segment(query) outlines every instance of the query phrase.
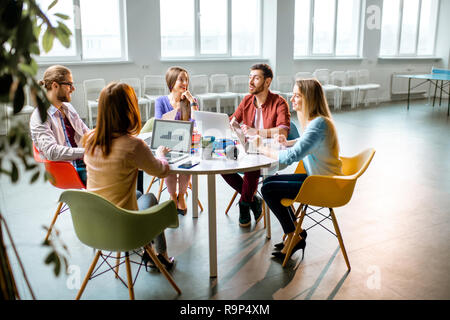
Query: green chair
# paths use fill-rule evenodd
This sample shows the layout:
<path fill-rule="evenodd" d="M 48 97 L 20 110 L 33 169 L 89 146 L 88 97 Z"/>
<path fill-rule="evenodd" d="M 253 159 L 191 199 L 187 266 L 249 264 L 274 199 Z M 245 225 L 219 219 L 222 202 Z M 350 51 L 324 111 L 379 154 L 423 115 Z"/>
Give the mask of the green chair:
<path fill-rule="evenodd" d="M 179 224 L 176 207 L 173 201 L 167 201 L 142 211 L 125 210 L 116 206 L 104 198 L 91 192 L 75 190 L 66 190 L 61 195 L 59 201 L 65 203 L 69 206 L 74 227 L 77 236 L 82 243 L 93 248 L 97 251 L 76 298 L 80 299 L 88 281 L 93 278 L 92 274 L 100 256 L 105 261 L 111 255 L 105 255 L 101 251 L 125 252 L 125 261 L 130 299 L 134 300 L 134 294 L 129 255 L 129 251 L 143 247 L 163 274 L 178 293 L 182 293 L 171 276 L 160 262 L 149 242 L 167 228 L 177 228 Z M 119 257 L 118 255 L 116 266 L 116 276 L 118 276 Z"/>

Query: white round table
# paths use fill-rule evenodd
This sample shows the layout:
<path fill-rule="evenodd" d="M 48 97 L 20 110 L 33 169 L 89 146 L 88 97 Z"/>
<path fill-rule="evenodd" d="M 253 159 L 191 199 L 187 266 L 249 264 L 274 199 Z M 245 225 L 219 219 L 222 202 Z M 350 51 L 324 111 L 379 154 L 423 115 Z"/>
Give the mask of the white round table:
<path fill-rule="evenodd" d="M 170 165 L 171 173 L 183 173 L 192 175 L 192 211 L 194 219 L 198 217 L 198 207 L 197 203 L 198 195 L 198 175 L 207 175 L 208 205 L 209 231 L 209 245 L 210 267 L 210 277 L 217 277 L 217 241 L 216 218 L 216 183 L 215 179 L 217 174 L 225 174 L 252 171 L 263 169 L 263 175 L 265 169 L 276 168 L 278 164 L 277 160 L 262 155 L 250 154 L 246 154 L 240 149 L 238 160 L 229 160 L 224 157 L 219 158 L 215 158 L 211 160 L 203 160 L 198 156 L 194 156 L 190 158 Z M 179 168 L 179 165 L 190 160 L 194 161 L 197 160 L 201 162 L 190 169 L 185 169 Z M 270 239 L 270 223 L 267 223 L 267 235 Z M 270 221 L 267 216 L 270 212 L 266 207 L 266 221 Z"/>

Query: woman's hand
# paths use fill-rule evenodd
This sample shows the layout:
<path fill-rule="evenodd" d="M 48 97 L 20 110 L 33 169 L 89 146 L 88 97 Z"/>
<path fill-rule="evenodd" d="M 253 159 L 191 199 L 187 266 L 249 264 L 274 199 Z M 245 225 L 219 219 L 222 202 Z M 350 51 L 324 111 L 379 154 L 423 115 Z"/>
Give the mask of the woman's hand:
<path fill-rule="evenodd" d="M 170 149 L 164 146 L 159 146 L 156 151 L 157 158 L 158 157 L 165 157 L 165 156 L 170 150 Z"/>
<path fill-rule="evenodd" d="M 181 94 L 181 99 L 186 98 L 190 103 L 194 103 L 195 102 L 194 98 L 189 91 L 190 90 L 187 90 Z"/>
<path fill-rule="evenodd" d="M 274 136 L 274 140 L 278 142 L 280 144 L 284 146 L 287 146 L 288 142 L 286 136 L 282 134 L 277 134 Z"/>

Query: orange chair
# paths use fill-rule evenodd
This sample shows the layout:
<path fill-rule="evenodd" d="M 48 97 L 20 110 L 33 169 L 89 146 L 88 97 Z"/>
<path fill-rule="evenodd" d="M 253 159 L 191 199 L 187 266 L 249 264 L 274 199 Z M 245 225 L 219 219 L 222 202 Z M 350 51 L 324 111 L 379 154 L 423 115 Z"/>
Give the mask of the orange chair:
<path fill-rule="evenodd" d="M 49 180 L 52 185 L 60 189 L 85 189 L 86 187 L 80 178 L 74 166 L 68 162 L 62 161 L 52 161 L 41 158 L 38 150 L 33 142 L 33 152 L 34 158 L 36 162 L 44 163 L 45 169 L 49 176 Z M 47 241 L 51 233 L 53 227 L 59 214 L 67 209 L 65 204 L 63 208 L 63 202 L 59 202 L 58 206 L 48 230 L 45 241 Z"/>

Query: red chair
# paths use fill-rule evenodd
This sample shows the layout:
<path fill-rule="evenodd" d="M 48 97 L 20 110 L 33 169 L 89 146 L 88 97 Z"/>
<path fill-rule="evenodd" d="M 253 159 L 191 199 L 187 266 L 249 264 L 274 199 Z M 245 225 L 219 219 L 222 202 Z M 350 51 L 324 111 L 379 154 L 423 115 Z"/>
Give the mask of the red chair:
<path fill-rule="evenodd" d="M 85 189 L 86 187 L 80 178 L 74 166 L 68 162 L 62 161 L 52 161 L 44 159 L 40 156 L 39 152 L 33 142 L 33 152 L 34 158 L 36 162 L 44 163 L 45 169 L 49 176 L 49 180 L 52 185 L 60 189 Z M 49 237 L 56 220 L 60 213 L 68 209 L 62 202 L 58 202 L 58 206 L 51 223 L 44 241 L 47 241 Z"/>

